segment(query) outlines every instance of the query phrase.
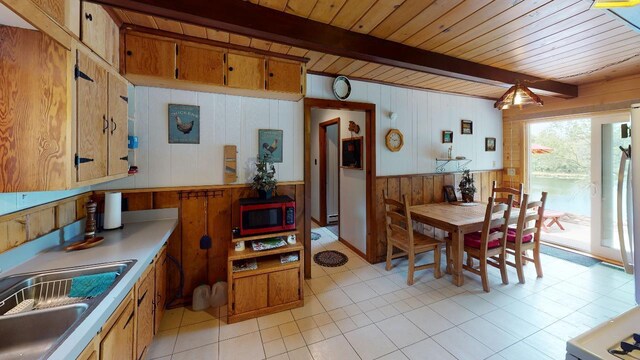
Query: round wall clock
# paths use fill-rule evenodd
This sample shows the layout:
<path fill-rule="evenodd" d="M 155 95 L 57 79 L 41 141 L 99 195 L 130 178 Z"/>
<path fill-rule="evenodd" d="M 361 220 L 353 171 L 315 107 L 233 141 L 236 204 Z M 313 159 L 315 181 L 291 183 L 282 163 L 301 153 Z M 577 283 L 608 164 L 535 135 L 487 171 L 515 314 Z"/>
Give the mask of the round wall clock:
<path fill-rule="evenodd" d="M 385 138 L 386 145 L 389 150 L 393 152 L 397 152 L 398 151 L 403 147 L 404 143 L 403 135 L 400 130 L 396 129 L 390 129 Z"/>
<path fill-rule="evenodd" d="M 333 86 L 333 91 L 334 95 L 337 99 L 342 101 L 347 100 L 351 93 L 351 86 L 350 82 L 348 78 L 344 76 L 339 76 L 334 79 Z"/>

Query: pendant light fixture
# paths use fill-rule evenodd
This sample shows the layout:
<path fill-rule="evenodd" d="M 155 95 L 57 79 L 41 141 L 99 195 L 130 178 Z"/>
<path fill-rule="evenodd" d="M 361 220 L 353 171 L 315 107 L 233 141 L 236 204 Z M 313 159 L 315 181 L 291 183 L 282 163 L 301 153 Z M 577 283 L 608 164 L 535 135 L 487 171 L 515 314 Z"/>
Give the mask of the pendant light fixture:
<path fill-rule="evenodd" d="M 527 87 L 518 81 L 516 81 L 515 85 L 510 88 L 494 105 L 494 107 L 500 110 L 508 109 L 514 107 L 518 106 L 520 109 L 524 106 L 532 105 L 543 106 L 543 101 Z"/>

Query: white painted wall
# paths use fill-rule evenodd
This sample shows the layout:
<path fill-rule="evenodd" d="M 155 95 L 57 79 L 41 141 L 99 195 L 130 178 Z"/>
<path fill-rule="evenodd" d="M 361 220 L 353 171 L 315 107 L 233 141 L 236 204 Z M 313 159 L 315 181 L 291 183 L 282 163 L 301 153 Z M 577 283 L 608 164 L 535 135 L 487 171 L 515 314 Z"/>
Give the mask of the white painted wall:
<path fill-rule="evenodd" d="M 340 225 L 340 236 L 366 254 L 366 168 L 363 166 L 363 170 L 340 169 L 339 175 L 340 198 L 339 203 Z M 320 214 L 319 203 L 319 123 L 339 117 L 340 121 L 340 139 L 350 138 L 351 134 L 348 129 L 349 121 L 353 121 L 360 126 L 361 130 L 357 136 L 363 136 L 366 132 L 364 111 L 354 111 L 323 109 L 312 109 L 311 114 L 312 123 L 311 134 L 311 145 L 312 177 L 311 181 L 312 201 L 312 216 L 318 220 Z M 363 142 L 363 149 L 366 149 L 366 137 Z M 366 156 L 363 156 L 363 164 L 366 165 Z M 338 149 L 338 154 L 341 154 L 341 149 Z"/>
<path fill-rule="evenodd" d="M 447 155 L 448 144 L 441 144 L 441 131 L 450 130 L 454 132 L 453 155 L 465 156 L 473 161 L 468 166 L 472 170 L 502 169 L 502 117 L 501 112 L 493 108 L 493 101 L 469 97 L 409 89 L 359 81 L 351 81 L 352 91 L 349 101 L 372 103 L 376 105 L 376 166 L 377 176 L 425 173 L 435 173 L 435 158 Z M 307 97 L 314 98 L 334 99 L 332 89 L 333 78 L 315 75 L 307 75 Z M 385 145 L 385 136 L 390 128 L 398 128 L 403 132 L 405 145 L 398 153 L 390 152 Z M 460 135 L 460 119 L 473 120 L 474 135 Z M 496 152 L 484 152 L 485 137 L 496 137 Z M 390 112 L 398 113 L 398 119 L 393 123 L 388 116 Z"/>
<path fill-rule="evenodd" d="M 250 182 L 255 168 L 254 164 L 258 151 L 258 129 L 283 129 L 283 163 L 276 164 L 276 174 L 279 181 L 303 180 L 304 160 L 303 110 L 301 102 L 283 101 L 179 90 L 144 87 L 137 87 L 135 98 L 135 132 L 139 139 L 139 148 L 136 152 L 136 162 L 140 172 L 135 176 L 96 186 L 97 189 L 136 188 L 223 184 L 223 145 L 238 145 L 238 183 Z M 168 105 L 170 104 L 200 105 L 201 129 L 200 144 L 168 144 Z"/>
<path fill-rule="evenodd" d="M 339 179 L 339 144 L 340 142 L 338 137 L 339 131 L 339 124 L 327 126 L 326 137 L 326 163 L 327 185 L 326 193 L 327 199 L 326 213 L 328 221 L 330 215 L 339 214 L 339 193 L 338 189 Z"/>

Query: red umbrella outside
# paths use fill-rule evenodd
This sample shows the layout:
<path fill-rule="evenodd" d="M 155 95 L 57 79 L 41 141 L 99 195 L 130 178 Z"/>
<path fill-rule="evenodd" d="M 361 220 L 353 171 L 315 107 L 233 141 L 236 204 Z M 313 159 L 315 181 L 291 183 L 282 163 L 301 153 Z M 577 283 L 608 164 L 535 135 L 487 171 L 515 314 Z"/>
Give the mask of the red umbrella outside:
<path fill-rule="evenodd" d="M 537 144 L 532 144 L 531 147 L 531 153 L 534 154 L 547 154 L 553 152 L 553 148 Z"/>

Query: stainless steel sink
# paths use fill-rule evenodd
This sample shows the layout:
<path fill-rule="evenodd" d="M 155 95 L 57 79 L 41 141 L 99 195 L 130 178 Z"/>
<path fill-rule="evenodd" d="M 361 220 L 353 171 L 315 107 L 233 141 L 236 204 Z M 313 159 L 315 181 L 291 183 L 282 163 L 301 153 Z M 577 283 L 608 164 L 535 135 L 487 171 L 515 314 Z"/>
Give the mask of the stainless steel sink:
<path fill-rule="evenodd" d="M 15 275 L 0 280 L 0 360 L 9 359 L 36 359 L 47 358 L 64 340 L 73 330 L 104 298 L 137 260 L 128 260 L 117 262 L 100 264 Z M 72 279 L 78 276 L 104 273 L 115 272 L 119 273 L 113 285 L 98 297 L 90 298 L 72 298 L 68 296 Z M 12 315 L 3 315 L 21 302 L 32 298 L 34 302 L 34 310 Z"/>

